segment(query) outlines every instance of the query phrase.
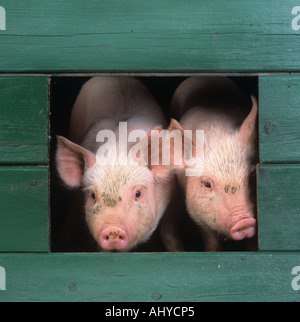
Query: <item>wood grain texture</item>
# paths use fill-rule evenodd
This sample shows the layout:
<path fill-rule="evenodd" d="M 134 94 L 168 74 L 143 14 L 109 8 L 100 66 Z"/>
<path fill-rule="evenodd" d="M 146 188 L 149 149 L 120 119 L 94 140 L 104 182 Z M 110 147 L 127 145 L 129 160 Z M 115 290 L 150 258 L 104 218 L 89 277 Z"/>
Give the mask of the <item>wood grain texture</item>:
<path fill-rule="evenodd" d="M 300 102 L 299 98 L 300 88 L 300 75 L 269 75 L 269 76 L 259 76 L 259 107 L 260 151 L 260 161 L 271 163 L 284 163 L 289 162 L 296 163 L 300 163 Z"/>
<path fill-rule="evenodd" d="M 11 164 L 11 163 L 18 164 L 24 163 L 33 164 L 43 164 L 47 163 L 47 156 L 48 150 L 47 146 L 48 118 L 48 80 L 46 76 L 0 76 L 0 163 Z"/>
<path fill-rule="evenodd" d="M 258 186 L 257 191 L 258 201 L 258 216 L 259 250 L 300 250 L 300 201 L 299 197 L 300 185 L 300 165 L 273 165 L 262 165 L 258 168 L 257 177 Z"/>
<path fill-rule="evenodd" d="M 139 302 L 166 302 L 239 301 L 300 301 L 300 293 L 294 290 L 291 285 L 293 280 L 296 276 L 291 274 L 293 267 L 299 266 L 300 254 L 296 253 L 171 253 L 146 254 L 118 253 L 112 254 L 103 253 L 97 254 L 0 254 L 0 265 L 5 268 L 7 277 L 6 284 L 6 291 L 0 291 L 0 301 L 60 301 Z M 100 319 L 104 316 L 104 312 L 99 312 Z"/>
<path fill-rule="evenodd" d="M 0 71 L 87 72 L 121 71 L 126 72 L 180 72 L 221 71 L 225 72 L 242 71 L 299 71 L 300 52 L 299 31 L 292 29 L 292 20 L 298 16 L 292 14 L 292 9 L 298 4 L 293 0 L 275 0 L 271 3 L 267 0 L 243 1 L 228 0 L 221 2 L 217 0 L 205 1 L 192 0 L 188 1 L 156 0 L 152 1 L 140 0 L 129 0 L 125 3 L 121 0 L 98 1 L 92 0 L 79 2 L 74 0 L 64 1 L 29 0 L 25 2 L 2 0 L 1 5 L 6 9 L 6 30 L 0 32 Z"/>
<path fill-rule="evenodd" d="M 11 166 L 7 167 L 3 166 L 0 169 L 0 252 L 29 252 L 49 251 L 48 215 L 48 167 L 25 167 Z"/>

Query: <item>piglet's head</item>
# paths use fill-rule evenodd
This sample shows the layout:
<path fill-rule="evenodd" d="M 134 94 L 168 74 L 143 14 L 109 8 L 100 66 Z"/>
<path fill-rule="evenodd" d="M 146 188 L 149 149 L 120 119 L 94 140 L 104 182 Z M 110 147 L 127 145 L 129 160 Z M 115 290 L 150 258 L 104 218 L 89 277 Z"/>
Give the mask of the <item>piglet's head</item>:
<path fill-rule="evenodd" d="M 168 197 L 165 187 L 170 172 L 169 167 L 156 165 L 147 164 L 150 134 L 140 141 L 131 156 L 134 162 L 123 163 L 120 158 L 113 162 L 108 162 L 101 164 L 101 155 L 96 157 L 92 152 L 62 137 L 57 137 L 58 147 L 56 157 L 56 162 L 59 175 L 65 184 L 71 188 L 80 188 L 85 193 L 85 216 L 87 224 L 92 235 L 102 251 L 129 251 L 138 244 L 147 240 L 156 228 L 168 202 Z M 142 160 L 143 155 L 147 158 Z"/>
<path fill-rule="evenodd" d="M 253 237 L 256 232 L 256 221 L 254 217 L 254 206 L 250 200 L 249 195 L 249 175 L 255 168 L 252 161 L 255 150 L 254 145 L 256 134 L 256 128 L 257 104 L 256 99 L 252 97 L 253 106 L 250 112 L 238 130 L 233 132 L 221 125 L 210 128 L 209 133 L 205 133 L 204 148 L 204 163 L 203 170 L 199 176 L 191 176 L 185 177 L 186 199 L 187 209 L 194 221 L 201 225 L 203 222 L 216 231 L 232 239 L 237 240 Z M 173 123 L 171 127 L 175 126 L 180 129 L 180 125 Z M 188 167 L 186 160 L 184 165 Z M 197 142 L 194 137 L 193 142 Z M 196 163 L 201 161 L 196 159 Z M 184 134 L 182 127 L 181 132 Z"/>

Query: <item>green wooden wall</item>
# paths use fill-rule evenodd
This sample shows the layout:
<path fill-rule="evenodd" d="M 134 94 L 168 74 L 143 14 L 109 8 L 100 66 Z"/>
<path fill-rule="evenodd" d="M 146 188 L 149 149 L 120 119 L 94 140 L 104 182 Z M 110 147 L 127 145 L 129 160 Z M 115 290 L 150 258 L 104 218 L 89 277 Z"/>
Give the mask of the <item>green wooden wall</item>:
<path fill-rule="evenodd" d="M 259 250 L 300 250 L 300 198 L 299 200 L 300 157 L 300 75 L 270 75 L 259 77 L 259 143 L 260 165 L 257 173 L 258 185 L 257 189 L 258 205 L 259 245 Z"/>
<path fill-rule="evenodd" d="M 299 253 L 249 253 L 188 253 L 176 254 L 172 253 L 146 254 L 15 254 L 2 254 L 0 258 L 1 264 L 7 270 L 6 291 L 0 291 L 0 300 L 5 301 L 74 301 L 131 302 L 136 301 L 158 303 L 167 302 L 242 301 L 299 301 L 299 291 L 294 290 L 295 286 L 293 282 L 297 275 L 292 274 L 292 268 L 299 264 Z M 97 316 L 102 317 L 100 309 Z"/>
<path fill-rule="evenodd" d="M 6 9 L 6 31 L 1 31 L 0 44 L 0 70 L 8 72 L 45 72 L 101 72 L 105 71 L 170 72 L 220 71 L 233 72 L 239 71 L 256 72 L 279 70 L 289 72 L 298 71 L 300 56 L 299 31 L 293 29 L 293 23 L 297 17 L 291 10 L 300 4 L 294 0 L 266 0 L 246 1 L 226 0 L 228 1 L 170 0 L 129 0 L 125 2 L 121 0 L 86 1 L 36 0 L 16 1 L 2 0 L 0 5 Z"/>
<path fill-rule="evenodd" d="M 0 96 L 1 100 L 0 105 L 1 110 L 0 127 L 0 164 L 47 164 L 48 158 L 47 138 L 48 118 L 48 80 L 46 76 L 41 77 L 29 76 L 25 78 L 21 76 L 0 76 Z"/>
<path fill-rule="evenodd" d="M 295 0 L 211 1 L 132 0 L 88 1 L 1 0 L 0 13 L 0 266 L 6 270 L 6 287 L 3 291 L 0 275 L 0 301 L 154 301 L 300 301 L 300 282 L 293 270 L 300 265 L 300 98 L 300 8 Z M 259 162 L 257 169 L 258 252 L 195 253 L 67 254 L 50 253 L 49 182 L 50 166 L 49 159 L 49 84 L 51 77 L 90 76 L 95 73 L 154 76 L 183 76 L 214 73 L 241 77 L 258 76 L 259 120 Z"/>

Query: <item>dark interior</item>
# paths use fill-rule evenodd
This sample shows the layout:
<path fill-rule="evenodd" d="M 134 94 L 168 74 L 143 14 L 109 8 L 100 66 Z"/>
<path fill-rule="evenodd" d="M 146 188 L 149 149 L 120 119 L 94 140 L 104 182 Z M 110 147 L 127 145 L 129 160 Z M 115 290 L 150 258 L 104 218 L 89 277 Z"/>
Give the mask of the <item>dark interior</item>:
<path fill-rule="evenodd" d="M 67 230 L 63 228 L 65 225 L 66 214 L 74 197 L 72 192 L 64 187 L 62 183 L 58 177 L 54 161 L 56 146 L 56 135 L 68 136 L 68 129 L 71 109 L 79 92 L 81 87 L 90 77 L 74 76 L 57 76 L 51 77 L 50 88 L 50 153 L 50 216 L 51 252 L 61 252 L 70 251 L 78 252 L 95 251 L 95 246 L 82 220 L 82 235 L 71 245 L 64 245 L 61 241 Z M 173 94 L 178 85 L 188 76 L 184 75 L 180 77 L 171 75 L 165 76 L 137 77 L 146 85 L 163 109 L 168 120 L 170 120 L 170 116 L 168 111 L 168 107 Z M 203 250 L 200 236 L 189 218 L 186 216 L 184 226 L 189 227 L 184 235 L 185 247 L 187 251 L 199 251 Z M 248 98 L 252 93 L 258 98 L 258 77 L 252 76 L 236 76 L 232 78 L 238 85 Z M 250 241 L 235 242 L 224 239 L 223 245 L 224 251 L 234 251 L 257 250 L 257 237 Z M 134 250 L 140 252 L 152 252 L 165 251 L 160 238 L 159 229 L 153 235 L 150 241 Z M 255 180 L 255 173 L 250 180 Z"/>

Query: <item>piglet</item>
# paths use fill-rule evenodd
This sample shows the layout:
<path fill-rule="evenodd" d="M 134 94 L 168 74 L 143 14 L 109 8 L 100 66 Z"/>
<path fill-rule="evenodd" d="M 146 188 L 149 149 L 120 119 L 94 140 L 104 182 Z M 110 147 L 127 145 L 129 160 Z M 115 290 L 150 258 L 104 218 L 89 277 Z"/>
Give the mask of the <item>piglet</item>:
<path fill-rule="evenodd" d="M 151 165 L 149 144 L 152 128 L 157 132 L 166 125 L 163 113 L 155 100 L 141 82 L 136 79 L 128 77 L 95 77 L 86 82 L 81 90 L 73 107 L 71 117 L 69 135 L 70 140 L 60 136 L 56 137 L 58 144 L 56 158 L 56 162 L 59 175 L 67 187 L 82 190 L 84 198 L 85 219 L 90 232 L 101 251 L 129 251 L 139 244 L 148 240 L 157 227 L 170 199 L 172 177 L 169 166 Z"/>
<path fill-rule="evenodd" d="M 252 110 L 236 84 L 227 77 L 191 77 L 182 82 L 175 92 L 171 104 L 172 113 L 180 120 L 179 124 L 174 118 L 170 123 L 169 131 L 179 130 L 183 137 L 188 134 L 186 130 L 192 130 L 192 141 L 194 150 L 190 160 L 184 159 L 182 165 L 175 165 L 178 179 L 185 194 L 187 211 L 195 223 L 201 228 L 205 250 L 214 251 L 221 249 L 221 239 L 225 237 L 236 241 L 255 236 L 256 232 L 256 222 L 253 203 L 250 196 L 249 176 L 255 168 L 255 159 L 256 119 L 258 107 L 256 99 L 252 95 Z M 203 141 L 197 148 L 197 140 L 195 134 L 197 130 L 204 130 Z M 193 167 L 199 170 L 190 176 L 186 170 Z"/>

